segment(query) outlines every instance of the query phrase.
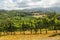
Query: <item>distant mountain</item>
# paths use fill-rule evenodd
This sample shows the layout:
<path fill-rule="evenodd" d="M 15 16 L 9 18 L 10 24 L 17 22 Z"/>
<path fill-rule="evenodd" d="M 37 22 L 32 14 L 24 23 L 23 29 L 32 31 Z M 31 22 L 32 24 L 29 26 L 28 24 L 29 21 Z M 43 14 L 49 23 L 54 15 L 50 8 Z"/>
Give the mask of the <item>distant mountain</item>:
<path fill-rule="evenodd" d="M 47 12 L 45 11 L 49 12 L 53 12 L 55 11 L 59 13 L 60 13 L 60 7 L 52 7 L 46 8 L 39 7 L 35 8 L 28 9 L 18 10 L 14 10 L 17 11 L 28 12 L 34 12 L 38 11 Z M 4 11 L 6 9 L 0 9 L 0 11 L 3 10 Z M 11 11 L 12 11 L 12 10 L 11 9 Z"/>
<path fill-rule="evenodd" d="M 36 8 L 26 9 L 22 10 L 27 12 L 36 11 L 45 11 L 43 12 L 48 11 L 54 12 L 52 11 L 60 12 L 60 7 L 52 7 L 48 8 Z"/>

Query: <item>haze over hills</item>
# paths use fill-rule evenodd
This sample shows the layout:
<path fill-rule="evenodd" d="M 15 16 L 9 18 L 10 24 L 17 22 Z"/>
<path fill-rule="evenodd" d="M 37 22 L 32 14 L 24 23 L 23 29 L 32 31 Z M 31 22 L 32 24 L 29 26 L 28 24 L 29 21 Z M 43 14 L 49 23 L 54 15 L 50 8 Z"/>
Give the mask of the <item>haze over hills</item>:
<path fill-rule="evenodd" d="M 52 7 L 48 8 L 37 8 L 25 9 L 22 11 L 28 11 L 26 12 L 31 11 L 41 11 L 46 12 L 47 11 L 54 12 L 55 11 L 60 13 L 60 7 Z"/>
<path fill-rule="evenodd" d="M 60 13 L 60 7 L 54 7 L 44 8 L 40 7 L 42 8 L 38 7 L 36 8 L 24 9 L 22 10 L 18 9 L 21 11 L 27 12 L 38 11 L 47 12 L 47 11 L 51 12 L 55 12 L 53 11 Z M 0 9 L 1 10 L 6 10 L 4 9 Z"/>

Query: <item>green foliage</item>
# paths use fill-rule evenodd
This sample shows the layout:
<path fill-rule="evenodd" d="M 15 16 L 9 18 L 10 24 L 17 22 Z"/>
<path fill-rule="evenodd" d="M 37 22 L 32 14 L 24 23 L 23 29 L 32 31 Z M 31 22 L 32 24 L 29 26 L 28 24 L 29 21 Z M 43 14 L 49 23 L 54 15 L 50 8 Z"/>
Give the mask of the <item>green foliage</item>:
<path fill-rule="evenodd" d="M 27 14 L 27 12 L 13 11 L 0 11 L 0 32 L 5 31 L 13 32 L 17 30 L 20 31 L 35 30 L 33 31 L 38 32 L 38 29 L 47 29 L 45 28 L 49 29 L 52 28 L 50 29 L 55 29 L 56 28 L 60 30 L 60 14 L 56 14 L 55 12 L 50 14 L 46 14 L 45 12 L 45 15 L 47 15 L 42 18 L 36 18 L 32 16 L 32 12 L 28 12 Z M 44 15 L 43 13 L 42 15 Z M 28 13 L 29 13 L 29 14 L 28 15 Z"/>

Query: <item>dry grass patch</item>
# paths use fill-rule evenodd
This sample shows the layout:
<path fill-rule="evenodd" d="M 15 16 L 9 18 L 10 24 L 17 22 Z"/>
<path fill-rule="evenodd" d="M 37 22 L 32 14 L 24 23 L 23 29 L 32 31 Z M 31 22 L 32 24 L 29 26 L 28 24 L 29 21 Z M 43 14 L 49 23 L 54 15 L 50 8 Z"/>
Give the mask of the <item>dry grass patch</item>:
<path fill-rule="evenodd" d="M 53 37 L 48 37 L 53 34 L 55 34 L 51 32 L 53 31 L 48 31 L 48 34 L 42 33 L 44 34 L 36 34 L 26 35 L 28 34 L 24 35 L 20 35 L 19 33 L 21 32 L 16 32 L 17 35 L 11 35 L 2 36 L 1 35 L 0 40 L 60 40 L 60 35 L 57 34 L 57 35 Z M 17 33 L 18 33 L 19 34 L 17 34 Z"/>

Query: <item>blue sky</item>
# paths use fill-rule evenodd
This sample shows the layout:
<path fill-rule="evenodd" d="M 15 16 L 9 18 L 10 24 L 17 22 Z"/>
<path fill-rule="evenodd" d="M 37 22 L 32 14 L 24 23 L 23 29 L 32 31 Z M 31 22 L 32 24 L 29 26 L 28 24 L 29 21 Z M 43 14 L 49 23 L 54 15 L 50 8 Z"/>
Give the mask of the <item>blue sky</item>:
<path fill-rule="evenodd" d="M 54 7 L 60 7 L 60 0 L 0 0 L 0 9 L 5 9 L 10 10 L 14 9 L 12 10 L 21 9 L 22 10 L 23 9 L 27 9 L 39 7 L 45 8 Z"/>

